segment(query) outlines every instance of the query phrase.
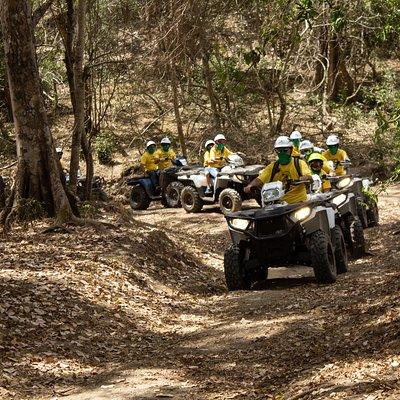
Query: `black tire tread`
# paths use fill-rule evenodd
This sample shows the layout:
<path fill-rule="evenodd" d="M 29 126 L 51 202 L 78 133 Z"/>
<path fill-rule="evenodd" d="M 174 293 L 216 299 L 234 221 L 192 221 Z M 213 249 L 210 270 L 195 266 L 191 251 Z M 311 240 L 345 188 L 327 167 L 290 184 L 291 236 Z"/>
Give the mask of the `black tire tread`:
<path fill-rule="evenodd" d="M 241 211 L 242 207 L 242 200 L 240 195 L 235 189 L 227 188 L 222 191 L 219 196 L 219 205 L 221 210 L 223 214 L 227 214 L 231 212 Z M 229 196 L 231 198 L 232 202 L 232 209 L 228 210 L 223 206 L 223 199 L 225 196 Z"/>
<path fill-rule="evenodd" d="M 251 284 L 246 278 L 245 271 L 242 264 L 240 247 L 236 244 L 232 244 L 225 250 L 224 257 L 224 270 L 227 287 L 229 291 L 244 290 L 250 289 Z"/>
<path fill-rule="evenodd" d="M 181 201 L 180 196 L 183 189 L 185 187 L 183 183 L 178 181 L 173 181 L 175 182 L 172 182 L 168 185 L 167 186 L 165 190 L 165 200 L 168 206 L 169 207 L 173 208 L 177 208 L 181 207 Z M 178 192 L 179 194 L 179 198 L 177 202 L 169 197 L 169 192 L 170 190 L 174 190 Z"/>
<path fill-rule="evenodd" d="M 130 202 L 131 208 L 135 210 L 144 210 L 148 208 L 151 202 L 150 198 L 147 194 L 144 188 L 140 186 L 134 186 L 131 191 Z M 135 192 L 140 196 L 136 206 L 133 205 L 132 196 Z"/>
<path fill-rule="evenodd" d="M 181 195 L 181 199 L 182 206 L 185 210 L 186 212 L 191 213 L 196 213 L 201 211 L 203 207 L 203 202 L 195 188 L 191 186 L 185 186 L 182 190 Z M 193 199 L 193 205 L 191 209 L 187 204 L 185 204 L 182 200 L 184 198 L 186 191 L 188 194 L 189 192 Z"/>
<path fill-rule="evenodd" d="M 310 239 L 310 249 L 312 266 L 314 270 L 315 277 L 318 283 L 334 283 L 336 280 L 337 271 L 336 273 L 336 265 L 333 256 L 333 272 L 329 267 L 329 261 L 327 249 L 333 251 L 332 247 L 327 236 L 324 232 L 319 230 L 311 234 Z"/>

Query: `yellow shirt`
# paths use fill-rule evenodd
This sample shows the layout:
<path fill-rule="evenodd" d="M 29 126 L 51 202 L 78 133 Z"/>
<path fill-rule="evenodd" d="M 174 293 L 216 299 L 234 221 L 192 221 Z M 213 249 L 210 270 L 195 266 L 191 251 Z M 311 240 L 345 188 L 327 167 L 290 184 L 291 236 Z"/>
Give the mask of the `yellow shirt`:
<path fill-rule="evenodd" d="M 210 163 L 211 157 L 211 151 L 206 150 L 204 154 L 203 162 L 203 166 L 206 167 L 208 167 Z"/>
<path fill-rule="evenodd" d="M 163 149 L 158 149 L 155 154 L 158 159 L 160 159 L 160 161 L 158 165 L 158 169 L 163 170 L 172 166 L 173 166 L 173 164 L 172 160 L 175 160 L 176 156 L 175 152 L 170 148 L 166 153 Z M 168 160 L 163 160 L 164 158 L 168 158 Z"/>
<path fill-rule="evenodd" d="M 328 160 L 324 156 L 323 154 L 318 153 L 323 159 L 323 163 L 322 170 L 327 174 L 328 174 L 332 171 L 331 170 L 328 164 Z M 308 162 L 308 159 L 313 155 L 311 154 L 315 154 L 315 152 L 313 152 L 308 155 L 306 159 Z"/>
<path fill-rule="evenodd" d="M 333 161 L 334 163 L 337 161 L 342 161 L 349 160 L 347 153 L 342 149 L 338 149 L 336 154 L 332 155 L 328 150 L 323 153 L 323 156 L 329 161 Z M 338 165 L 335 170 L 336 175 L 345 175 L 346 173 L 345 169 L 342 165 Z"/>
<path fill-rule="evenodd" d="M 275 175 L 271 181 L 282 181 L 284 186 L 289 179 L 294 180 L 298 180 L 299 178 L 294 162 L 293 157 L 288 165 L 280 165 L 279 170 Z M 308 200 L 307 199 L 307 193 L 305 183 L 297 186 L 291 186 L 284 195 L 283 200 L 290 204 Z M 271 176 L 273 169 L 275 163 L 271 163 L 263 170 L 262 170 L 258 177 L 263 183 L 267 183 L 271 180 Z M 300 159 L 299 161 L 300 170 L 302 174 L 301 176 L 311 176 L 311 172 L 306 162 Z"/>
<path fill-rule="evenodd" d="M 291 157 L 300 157 L 301 153 L 300 153 L 299 149 L 298 149 L 294 146 L 293 146 L 291 155 L 293 156 Z"/>
<path fill-rule="evenodd" d="M 211 149 L 210 153 L 210 157 L 209 166 L 215 168 L 222 168 L 224 165 L 224 159 L 220 160 L 221 157 L 226 158 L 233 153 L 226 147 L 224 147 L 223 151 L 218 150 L 218 149 L 216 145 Z"/>
<path fill-rule="evenodd" d="M 141 156 L 140 161 L 141 166 L 143 167 L 146 172 L 149 171 L 153 171 L 158 170 L 158 166 L 155 162 L 158 158 L 156 155 L 157 152 L 151 154 L 146 150 L 144 154 Z"/>

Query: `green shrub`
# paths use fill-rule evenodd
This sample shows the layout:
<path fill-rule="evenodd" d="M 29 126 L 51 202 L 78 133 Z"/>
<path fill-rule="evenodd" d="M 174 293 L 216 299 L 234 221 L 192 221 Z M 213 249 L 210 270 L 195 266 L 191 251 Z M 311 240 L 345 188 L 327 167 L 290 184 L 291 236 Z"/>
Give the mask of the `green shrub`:
<path fill-rule="evenodd" d="M 115 135 L 109 130 L 104 130 L 97 136 L 95 144 L 95 148 L 98 159 L 100 163 L 106 165 L 111 164 L 114 154 L 116 150 L 116 144 Z"/>
<path fill-rule="evenodd" d="M 18 216 L 18 219 L 26 223 L 31 222 L 35 220 L 40 219 L 44 217 L 45 213 L 42 203 L 35 199 L 31 198 L 21 199 L 18 208 L 17 212 Z"/>
<path fill-rule="evenodd" d="M 95 218 L 98 214 L 98 209 L 92 203 L 88 201 L 84 201 L 79 204 L 79 209 L 80 215 L 84 218 L 91 218 L 91 219 Z"/>

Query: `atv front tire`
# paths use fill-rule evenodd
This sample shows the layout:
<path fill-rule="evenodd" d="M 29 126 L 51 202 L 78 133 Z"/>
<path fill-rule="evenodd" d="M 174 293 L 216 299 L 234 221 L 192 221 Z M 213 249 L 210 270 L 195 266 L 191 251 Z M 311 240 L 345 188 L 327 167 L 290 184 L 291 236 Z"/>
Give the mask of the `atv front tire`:
<path fill-rule="evenodd" d="M 195 188 L 191 186 L 186 186 L 182 189 L 181 194 L 181 200 L 182 206 L 185 210 L 186 212 L 191 213 L 196 213 L 201 211 L 203 206 L 203 202 Z"/>
<path fill-rule="evenodd" d="M 348 259 L 346 245 L 342 231 L 340 226 L 335 226 L 331 231 L 332 245 L 333 243 L 337 272 L 339 274 L 348 272 Z"/>
<path fill-rule="evenodd" d="M 168 206 L 168 207 L 175 208 L 181 207 L 181 193 L 184 187 L 183 183 L 175 181 L 176 182 L 172 182 L 168 185 L 167 186 L 165 190 L 165 200 Z"/>
<path fill-rule="evenodd" d="M 229 189 L 225 189 L 220 193 L 219 200 L 219 205 L 222 212 L 225 215 L 231 212 L 233 212 L 240 211 L 242 207 L 242 200 L 239 193 L 236 190 L 228 188 Z"/>
<path fill-rule="evenodd" d="M 132 189 L 130 199 L 130 205 L 132 209 L 137 210 L 146 210 L 149 206 L 151 202 L 150 198 L 147 194 L 145 190 L 142 186 L 134 186 Z"/>
<path fill-rule="evenodd" d="M 239 246 L 232 243 L 226 250 L 224 254 L 224 268 L 225 276 L 227 287 L 229 291 L 244 290 L 249 290 L 251 286 L 250 280 L 246 279 L 246 272 L 244 266 L 243 260 L 243 256 Z"/>
<path fill-rule="evenodd" d="M 323 231 L 319 230 L 310 235 L 309 242 L 309 248 L 311 257 L 311 261 L 315 277 L 318 283 L 332 283 L 336 282 L 337 272 L 334 251 L 329 237 Z"/>

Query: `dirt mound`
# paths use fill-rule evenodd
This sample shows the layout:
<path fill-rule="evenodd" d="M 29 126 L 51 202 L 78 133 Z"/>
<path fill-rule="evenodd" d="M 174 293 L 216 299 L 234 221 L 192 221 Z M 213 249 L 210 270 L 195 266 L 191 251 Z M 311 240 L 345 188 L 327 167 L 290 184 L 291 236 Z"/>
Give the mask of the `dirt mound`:
<path fill-rule="evenodd" d="M 153 226 L 140 222 L 119 226 L 102 234 L 86 228 L 76 228 L 69 234 L 43 234 L 33 231 L 16 230 L 11 236 L 0 238 L 0 351 L 2 363 L 0 371 L 0 393 L 4 398 L 7 393 L 30 398 L 32 393 L 38 394 L 59 383 L 82 383 L 109 365 L 143 360 L 143 352 L 161 342 L 171 344 L 178 339 L 170 332 L 182 313 L 191 313 L 198 295 L 206 296 L 225 291 L 220 273 L 201 262 L 193 250 L 189 250 Z"/>

